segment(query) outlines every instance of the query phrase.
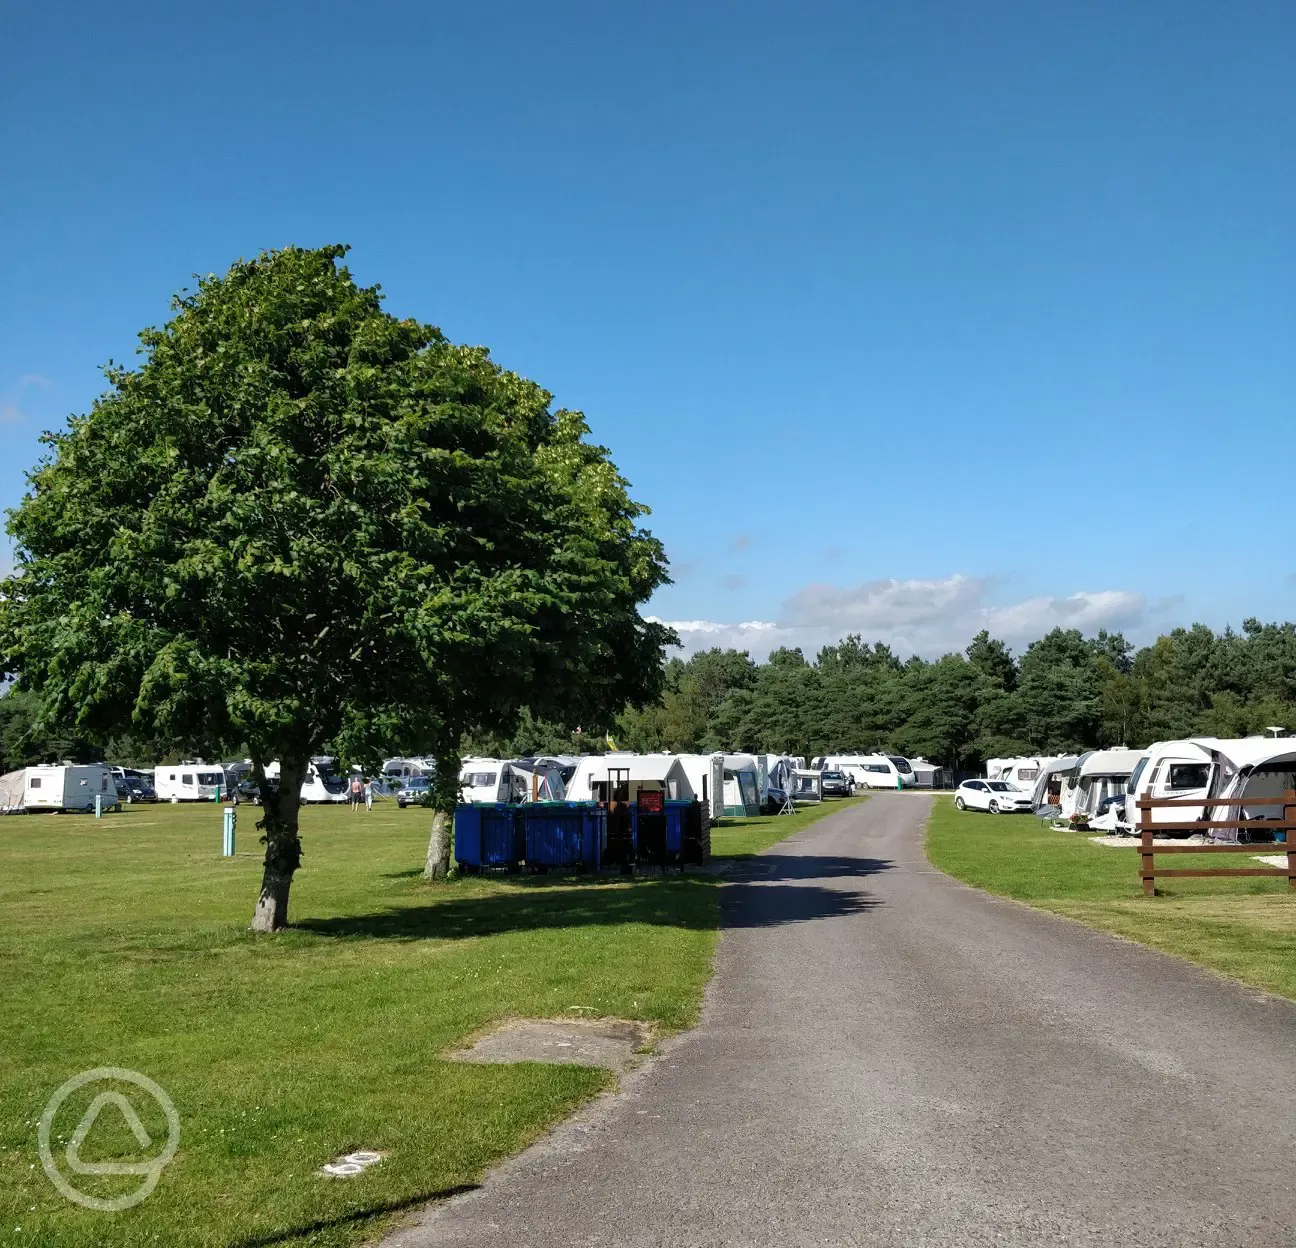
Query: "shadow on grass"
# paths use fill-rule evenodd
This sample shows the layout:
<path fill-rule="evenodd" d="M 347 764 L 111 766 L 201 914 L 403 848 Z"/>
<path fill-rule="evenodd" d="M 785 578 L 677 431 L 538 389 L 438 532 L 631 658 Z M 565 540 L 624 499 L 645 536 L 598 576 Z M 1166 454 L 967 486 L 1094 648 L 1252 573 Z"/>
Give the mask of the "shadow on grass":
<path fill-rule="evenodd" d="M 464 1184 L 433 1191 L 396 1201 L 391 1201 L 285 1229 L 231 1242 L 228 1248 L 267 1248 L 336 1227 L 365 1221 L 387 1214 L 421 1206 L 436 1201 L 448 1199 L 477 1189 L 479 1184 Z"/>
<path fill-rule="evenodd" d="M 357 915 L 302 920 L 293 927 L 327 937 L 399 940 L 444 940 L 496 935 L 519 931 L 620 925 L 637 923 L 712 931 L 722 924 L 714 878 L 687 876 L 643 877 L 619 886 L 613 880 L 521 882 L 492 895 L 464 898 L 447 891 L 444 900 Z M 760 927 L 838 917 L 865 911 L 876 906 L 877 900 L 861 890 L 828 886 L 819 882 L 834 877 L 858 879 L 890 868 L 890 862 L 874 859 L 783 855 L 744 865 L 722 886 L 724 927 Z"/>

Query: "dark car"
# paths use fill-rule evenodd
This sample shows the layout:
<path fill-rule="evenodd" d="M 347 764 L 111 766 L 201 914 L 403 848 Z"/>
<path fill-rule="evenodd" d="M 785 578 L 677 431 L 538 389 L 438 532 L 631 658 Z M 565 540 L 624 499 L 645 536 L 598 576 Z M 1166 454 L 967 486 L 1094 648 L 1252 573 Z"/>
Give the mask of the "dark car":
<path fill-rule="evenodd" d="M 262 797 L 260 785 L 254 777 L 248 776 L 238 783 L 235 793 L 235 799 L 237 803 L 250 803 L 256 805 L 262 805 Z M 273 777 L 266 780 L 266 784 L 272 793 L 277 793 L 279 782 L 277 777 Z"/>
<path fill-rule="evenodd" d="M 114 784 L 119 801 L 128 803 L 153 801 L 157 800 L 156 792 L 152 784 L 142 777 L 130 776 L 114 776 Z"/>
<path fill-rule="evenodd" d="M 402 809 L 410 805 L 425 805 L 430 797 L 430 783 L 428 777 L 409 777 L 397 792 L 396 797 L 398 807 Z"/>
<path fill-rule="evenodd" d="M 823 796 L 849 796 L 852 790 L 851 779 L 841 770 L 825 770 L 821 774 Z"/>

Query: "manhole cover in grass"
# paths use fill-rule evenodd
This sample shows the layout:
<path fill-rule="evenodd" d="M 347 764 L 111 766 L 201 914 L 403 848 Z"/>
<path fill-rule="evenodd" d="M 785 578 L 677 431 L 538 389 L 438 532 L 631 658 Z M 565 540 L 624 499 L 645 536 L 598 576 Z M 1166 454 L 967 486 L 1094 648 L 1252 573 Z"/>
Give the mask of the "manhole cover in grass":
<path fill-rule="evenodd" d="M 511 1020 L 481 1038 L 469 1048 L 447 1054 L 452 1060 L 486 1063 L 512 1063 L 524 1061 L 579 1065 L 621 1070 L 632 1064 L 637 1050 L 645 1045 L 649 1037 L 648 1027 L 639 1022 L 609 1019 L 581 1020 L 524 1020 Z"/>

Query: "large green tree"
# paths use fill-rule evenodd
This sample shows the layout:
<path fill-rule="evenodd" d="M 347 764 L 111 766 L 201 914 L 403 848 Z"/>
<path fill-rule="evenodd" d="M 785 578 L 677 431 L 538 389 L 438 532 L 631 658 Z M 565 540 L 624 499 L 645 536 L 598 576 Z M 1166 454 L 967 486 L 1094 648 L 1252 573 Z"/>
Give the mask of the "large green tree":
<path fill-rule="evenodd" d="M 470 726 L 509 726 L 524 705 L 537 717 L 584 724 L 657 694 L 668 631 L 641 618 L 637 608 L 666 577 L 664 556 L 606 451 L 589 443 L 580 413 L 552 410 L 549 393 L 493 363 L 485 349 L 451 345 L 436 328 L 385 313 L 377 287 L 361 287 L 340 263 L 345 247 L 266 252 L 174 299 L 172 320 L 141 335 L 141 366 L 107 368 L 109 391 L 64 431 L 46 435 L 48 449 L 8 527 L 16 545 L 16 574 L 0 587 L 0 656 L 22 687 L 38 689 L 47 721 L 98 742 L 131 730 L 211 752 L 248 749 L 258 776 L 272 759 L 281 765 L 278 793 L 265 792 L 263 877 L 252 926 L 269 931 L 287 923 L 290 884 L 301 859 L 297 795 L 312 755 L 331 742 L 343 758 L 372 763 L 385 750 L 432 752 L 438 763 L 428 874 L 449 867 L 448 815 L 457 799 L 460 743 Z"/>

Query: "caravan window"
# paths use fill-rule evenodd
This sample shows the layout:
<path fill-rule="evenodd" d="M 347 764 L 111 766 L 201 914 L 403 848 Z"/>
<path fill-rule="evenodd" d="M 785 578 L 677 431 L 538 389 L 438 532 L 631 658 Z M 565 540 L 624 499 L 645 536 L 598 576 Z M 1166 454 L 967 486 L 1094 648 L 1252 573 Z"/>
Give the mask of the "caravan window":
<path fill-rule="evenodd" d="M 1210 767 L 1205 763 L 1175 764 L 1169 766 L 1168 790 L 1202 789 L 1206 787 L 1209 781 Z"/>
<path fill-rule="evenodd" d="M 474 772 L 467 775 L 462 782 L 466 786 L 474 788 L 494 787 L 497 782 L 497 773 L 491 772 Z"/>
<path fill-rule="evenodd" d="M 899 772 L 909 772 L 912 770 L 907 759 L 899 756 L 889 756 L 891 762 Z"/>
<path fill-rule="evenodd" d="M 1018 780 L 1036 780 L 1039 775 L 1039 768 L 1020 768 L 1017 773 Z"/>
<path fill-rule="evenodd" d="M 197 774 L 198 784 L 205 785 L 215 785 L 224 783 L 224 772 L 206 772 Z M 186 777 L 186 783 L 190 782 L 188 777 Z"/>
<path fill-rule="evenodd" d="M 194 784 L 194 778 L 192 774 L 183 774 L 181 779 L 182 785 L 191 786 Z"/>
<path fill-rule="evenodd" d="M 1148 757 L 1145 756 L 1139 759 L 1127 783 L 1126 790 L 1126 794 L 1135 794 L 1138 790 L 1138 785 L 1140 778 L 1148 763 Z"/>
<path fill-rule="evenodd" d="M 872 773 L 891 774 L 892 769 L 886 765 L 882 764 L 866 764 L 863 769 Z"/>
<path fill-rule="evenodd" d="M 29 788 L 36 789 L 41 788 L 41 778 L 37 777 L 32 777 L 29 782 Z"/>

